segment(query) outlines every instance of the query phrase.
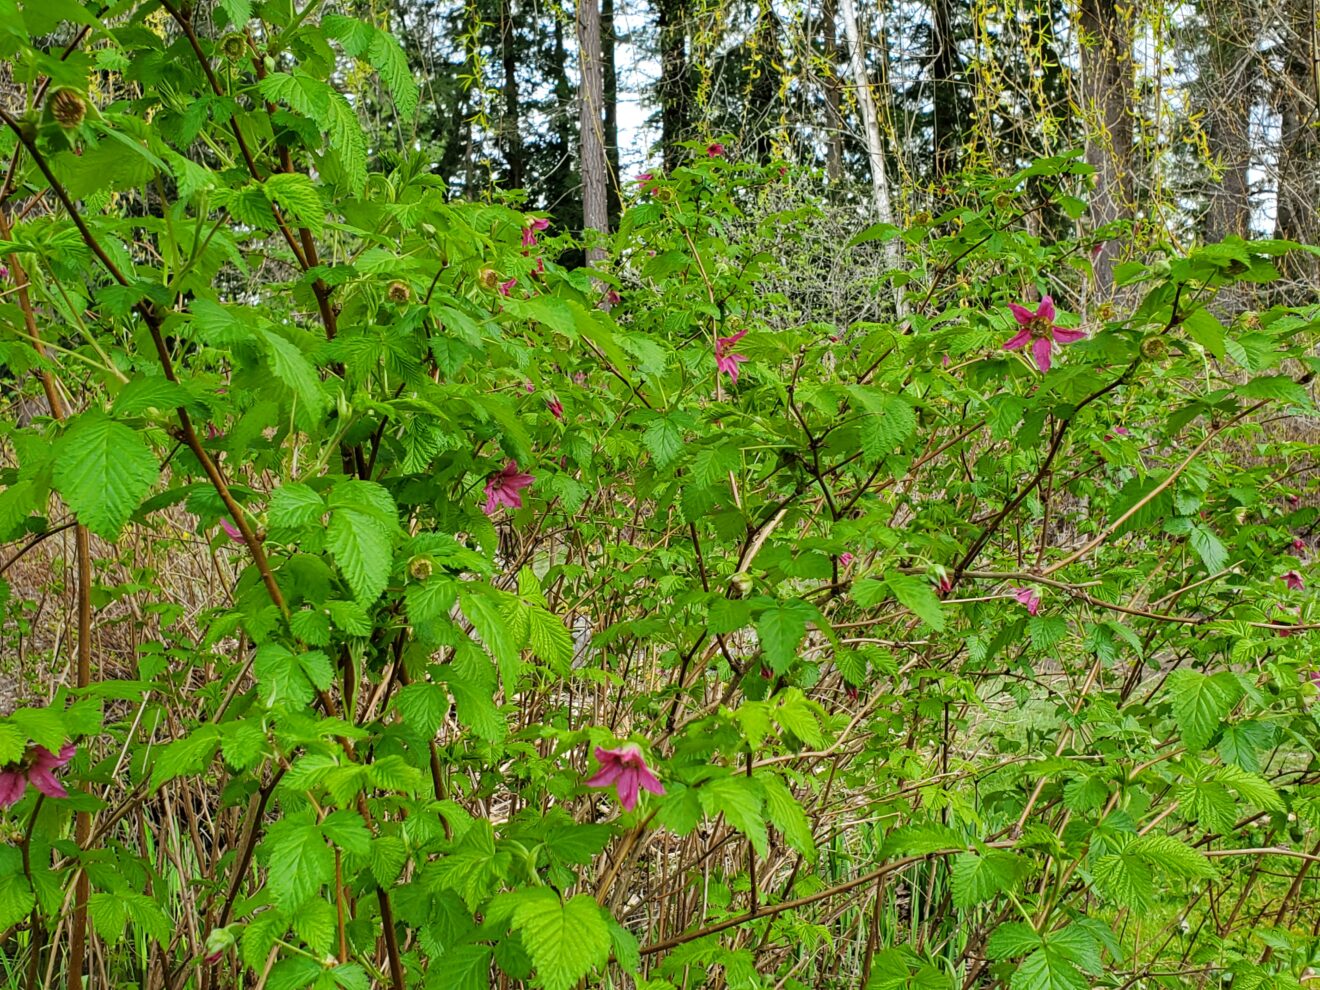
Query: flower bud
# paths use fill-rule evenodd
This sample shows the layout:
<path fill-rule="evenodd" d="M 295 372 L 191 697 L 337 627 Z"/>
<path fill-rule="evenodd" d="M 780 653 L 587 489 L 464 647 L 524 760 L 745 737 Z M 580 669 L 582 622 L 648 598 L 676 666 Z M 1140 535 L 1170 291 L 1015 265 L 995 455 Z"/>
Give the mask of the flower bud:
<path fill-rule="evenodd" d="M 996 196 L 994 200 L 995 206 L 1003 210 L 1012 204 L 1013 200 L 1012 196 L 1006 192 L 1003 192 Z"/>
<path fill-rule="evenodd" d="M 223 38 L 220 44 L 220 50 L 225 57 L 232 61 L 237 61 L 243 58 L 247 50 L 247 46 L 243 35 L 236 33 L 230 33 Z"/>
<path fill-rule="evenodd" d="M 52 94 L 47 104 L 52 118 L 62 127 L 66 129 L 73 129 L 79 126 L 85 118 L 87 108 L 83 97 L 72 89 L 62 87 Z"/>
<path fill-rule="evenodd" d="M 1167 345 L 1162 338 L 1153 335 L 1143 338 L 1140 345 L 1140 352 L 1143 357 L 1149 360 L 1158 360 L 1167 355 Z"/>
<path fill-rule="evenodd" d="M 401 304 L 408 302 L 410 298 L 411 291 L 408 285 L 401 281 L 396 280 L 390 283 L 387 292 L 387 296 L 390 301 Z"/>
<path fill-rule="evenodd" d="M 427 579 L 432 575 L 434 568 L 433 562 L 431 558 L 426 556 L 413 557 L 409 564 L 409 572 L 412 577 L 419 581 L 423 581 Z"/>
<path fill-rule="evenodd" d="M 663 203 L 670 203 L 674 201 L 675 197 L 674 191 L 668 187 L 661 187 L 654 190 L 653 197 L 656 201 Z"/>
<path fill-rule="evenodd" d="M 213 964 L 219 961 L 225 952 L 233 948 L 236 943 L 232 925 L 211 930 L 206 939 L 204 949 L 204 961 L 208 964 Z"/>
<path fill-rule="evenodd" d="M 740 571 L 733 574 L 730 579 L 730 583 L 731 597 L 740 598 L 749 593 L 752 589 L 753 584 L 751 575 L 746 572 Z"/>

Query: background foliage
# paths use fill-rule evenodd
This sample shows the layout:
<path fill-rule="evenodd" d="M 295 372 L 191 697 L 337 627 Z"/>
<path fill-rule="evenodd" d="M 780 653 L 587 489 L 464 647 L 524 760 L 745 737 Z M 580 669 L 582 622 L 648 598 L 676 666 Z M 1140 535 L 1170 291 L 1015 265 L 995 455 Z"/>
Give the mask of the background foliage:
<path fill-rule="evenodd" d="M 600 179 L 544 165 L 574 146 L 575 128 L 523 133 L 525 160 L 501 159 L 476 70 L 422 73 L 412 24 L 444 25 L 450 12 L 417 6 L 393 24 L 382 10 L 240 0 L 0 3 L 3 61 L 0 352 L 6 387 L 0 498 L 7 714 L 0 720 L 0 972 L 11 987 L 672 988 L 1299 986 L 1312 978 L 1320 839 L 1312 644 L 1314 299 L 1307 284 L 1315 251 L 1285 229 L 1257 239 L 1249 194 L 1232 228 L 1198 240 L 1190 192 L 1173 215 L 1103 155 L 1105 100 L 1129 91 L 1031 71 L 1034 48 L 997 48 L 1063 120 L 1052 148 L 1027 142 L 1032 104 L 1009 98 L 987 119 L 962 86 L 943 93 L 974 127 L 947 137 L 943 105 L 894 86 L 884 113 L 914 102 L 905 142 L 927 141 L 930 187 L 903 184 L 911 143 L 787 139 L 806 94 L 770 52 L 770 4 L 722 49 L 682 3 L 656 11 L 661 60 L 659 165 L 640 181 L 617 178 L 609 222 L 580 232 L 573 210 L 525 212 Z M 505 22 L 546 106 L 572 112 L 561 10 Z M 587 785 L 632 744 L 657 776 L 664 794 Z M 478 65 L 492 25 L 474 4 L 448 29 Z M 977 10 L 905 27 L 985 39 Z M 947 71 L 972 81 L 988 68 L 948 52 Z M 1053 350 L 1005 348 L 1024 326 Z M 986 144 L 985 119 L 1026 137 Z M 1160 40 L 1200 15 L 1180 9 Z"/>

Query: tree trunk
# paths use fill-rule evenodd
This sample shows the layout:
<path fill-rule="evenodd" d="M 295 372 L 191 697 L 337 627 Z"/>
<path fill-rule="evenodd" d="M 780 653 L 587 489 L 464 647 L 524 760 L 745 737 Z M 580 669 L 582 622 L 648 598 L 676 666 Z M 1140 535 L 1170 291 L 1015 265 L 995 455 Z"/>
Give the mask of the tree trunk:
<path fill-rule="evenodd" d="M 851 66 L 857 93 L 857 100 L 862 116 L 870 170 L 873 204 L 878 221 L 893 224 L 895 220 L 888 184 L 886 159 L 877 110 L 871 89 L 862 39 L 862 32 L 854 0 L 840 0 L 840 11 L 844 21 Z M 900 262 L 899 246 L 895 238 L 885 242 L 885 258 L 891 269 L 898 269 Z M 895 291 L 895 298 L 901 309 L 901 291 Z"/>
<path fill-rule="evenodd" d="M 827 177 L 832 185 L 843 181 L 843 120 L 841 110 L 841 96 L 838 73 L 837 12 L 837 0 L 825 0 L 822 13 L 825 68 L 824 89 L 827 129 L 827 156 L 826 165 Z"/>
<path fill-rule="evenodd" d="M 677 143 L 688 137 L 690 115 L 687 55 L 686 50 L 686 0 L 657 0 L 657 24 L 660 51 L 661 73 L 658 85 L 658 95 L 661 107 L 661 137 L 663 165 L 666 172 L 672 171 L 682 161 L 682 150 Z"/>
<path fill-rule="evenodd" d="M 577 22 L 580 74 L 579 148 L 584 232 L 590 230 L 608 232 L 607 192 L 607 164 L 603 136 L 603 73 L 599 0 L 578 0 Z M 593 262 L 603 258 L 606 252 L 602 247 L 588 249 L 588 261 Z"/>
<path fill-rule="evenodd" d="M 1259 68 L 1254 50 L 1257 22 L 1249 0 L 1231 3 L 1208 2 L 1203 5 L 1208 18 L 1208 65 L 1201 81 L 1206 117 L 1206 132 L 1210 151 L 1220 172 L 1218 184 L 1212 181 L 1207 188 L 1209 201 L 1205 221 L 1206 241 L 1217 242 L 1229 235 L 1248 236 L 1250 218 L 1249 179 L 1248 175 L 1252 154 L 1250 139 L 1250 114 L 1257 93 Z"/>
<path fill-rule="evenodd" d="M 501 0 L 500 15 L 501 50 L 504 79 L 504 113 L 501 128 L 507 167 L 507 184 L 509 188 L 522 188 L 524 184 L 524 151 L 520 128 L 519 97 L 516 70 L 518 51 L 518 42 L 515 25 L 516 19 L 513 9 L 513 0 Z"/>
<path fill-rule="evenodd" d="M 1283 36 L 1284 62 L 1279 94 L 1280 124 L 1276 226 L 1275 237 L 1314 244 L 1320 232 L 1316 219 L 1316 205 L 1320 198 L 1320 139 L 1316 132 L 1319 98 L 1312 60 L 1314 56 L 1314 24 L 1309 0 L 1286 0 Z M 1288 278 L 1312 288 L 1317 280 L 1315 259 L 1295 253 L 1280 259 L 1282 269 Z"/>
<path fill-rule="evenodd" d="M 760 0 L 754 45 L 760 62 L 749 93 L 748 115 L 754 134 L 754 154 L 760 164 L 766 164 L 771 160 L 773 152 L 773 136 L 779 112 L 778 83 L 774 73 L 781 60 L 779 53 L 779 25 L 770 0 Z"/>
<path fill-rule="evenodd" d="M 609 222 L 611 228 L 622 210 L 619 195 L 618 97 L 616 55 L 616 40 L 614 22 L 615 0 L 603 0 L 601 19 L 602 30 L 604 93 L 604 136 L 606 157 L 608 166 L 607 203 Z"/>
<path fill-rule="evenodd" d="M 1082 116 L 1086 135 L 1085 159 L 1096 171 L 1090 210 L 1093 227 L 1098 228 L 1133 215 L 1133 177 L 1131 171 L 1133 148 L 1133 124 L 1129 110 L 1133 97 L 1131 49 L 1130 7 L 1119 8 L 1117 0 L 1082 0 L 1080 16 Z M 1121 243 L 1117 236 L 1110 236 L 1094 257 L 1097 292 L 1102 299 L 1110 296 L 1113 288 L 1112 270 Z"/>
<path fill-rule="evenodd" d="M 933 172 L 937 183 L 941 183 L 958 168 L 958 154 L 963 138 L 962 126 L 966 118 L 959 110 L 958 75 L 959 64 L 953 27 L 950 0 L 932 0 L 931 45 L 929 57 L 933 99 Z"/>

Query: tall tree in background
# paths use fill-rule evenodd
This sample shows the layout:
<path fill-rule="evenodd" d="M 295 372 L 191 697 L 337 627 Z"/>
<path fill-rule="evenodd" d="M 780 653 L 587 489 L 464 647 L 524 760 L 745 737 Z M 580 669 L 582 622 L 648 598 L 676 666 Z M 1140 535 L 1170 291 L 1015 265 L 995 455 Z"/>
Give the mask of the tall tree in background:
<path fill-rule="evenodd" d="M 968 117 L 965 101 L 960 92 L 961 62 L 958 55 L 951 0 L 931 0 L 930 21 L 928 29 L 932 116 L 934 179 L 940 184 L 958 168 L 960 149 L 964 139 L 964 127 Z"/>
<path fill-rule="evenodd" d="M 837 0 L 825 0 L 822 11 L 822 70 L 826 127 L 827 175 L 832 185 L 843 181 L 843 141 L 845 125 L 842 113 L 842 92 L 838 73 Z"/>
<path fill-rule="evenodd" d="M 1317 133 L 1317 112 L 1320 107 L 1314 48 L 1316 27 L 1315 10 L 1310 0 L 1282 0 L 1283 22 L 1281 26 L 1282 68 L 1276 90 L 1280 127 L 1277 173 L 1277 205 L 1275 237 L 1313 243 L 1320 233 L 1320 225 L 1316 218 L 1317 204 L 1320 200 L 1320 137 Z M 1312 260 L 1299 257 L 1284 260 L 1285 271 L 1295 280 L 1315 271 Z"/>
<path fill-rule="evenodd" d="M 1090 205 L 1092 225 L 1098 228 L 1132 215 L 1133 191 L 1133 69 L 1131 55 L 1131 29 L 1132 9 L 1118 0 L 1081 0 L 1079 26 L 1082 122 L 1085 131 L 1085 159 L 1095 170 L 1095 186 Z M 1098 293 L 1103 297 L 1109 295 L 1113 286 L 1112 267 L 1119 254 L 1120 241 L 1110 236 L 1094 258 Z"/>
<path fill-rule="evenodd" d="M 523 188 L 525 181 L 517 73 L 517 62 L 520 44 L 516 28 L 517 20 L 514 10 L 514 0 L 500 0 L 500 20 L 499 24 L 503 73 L 503 90 L 504 104 L 500 130 L 507 169 L 507 182 L 510 188 Z"/>
<path fill-rule="evenodd" d="M 1208 207 L 1203 228 L 1207 241 L 1218 241 L 1228 235 L 1247 236 L 1251 213 L 1249 171 L 1252 157 L 1251 114 L 1259 94 L 1259 62 L 1255 48 L 1259 22 L 1253 0 L 1211 0 L 1202 4 L 1206 44 L 1206 59 L 1197 90 L 1205 115 L 1208 147 L 1219 182 L 1207 182 Z"/>
<path fill-rule="evenodd" d="M 601 12 L 602 58 L 603 69 L 604 139 L 608 170 L 607 207 L 610 226 L 615 225 L 621 209 L 619 182 L 620 171 L 619 140 L 617 45 L 615 21 L 615 0 L 603 0 Z"/>
<path fill-rule="evenodd" d="M 607 194 L 608 167 L 603 134 L 603 112 L 604 88 L 599 0 L 577 0 L 577 33 L 580 75 L 579 166 L 582 182 L 583 229 L 607 232 L 609 227 Z M 598 260 L 606 255 L 603 247 L 588 250 L 588 260 Z"/>
<path fill-rule="evenodd" d="M 687 50 L 688 6 L 690 0 L 656 0 L 657 29 L 660 59 L 660 77 L 656 87 L 660 110 L 662 155 L 665 171 L 671 171 L 681 162 L 682 150 L 677 143 L 689 136 L 691 131 L 690 78 Z"/>

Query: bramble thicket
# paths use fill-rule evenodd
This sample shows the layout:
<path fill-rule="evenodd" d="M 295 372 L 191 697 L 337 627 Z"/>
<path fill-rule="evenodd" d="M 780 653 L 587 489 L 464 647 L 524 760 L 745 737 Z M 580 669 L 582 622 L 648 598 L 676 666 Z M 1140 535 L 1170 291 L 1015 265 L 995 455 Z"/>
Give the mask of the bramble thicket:
<path fill-rule="evenodd" d="M 901 187 L 862 143 L 845 157 L 876 184 L 842 199 L 818 161 L 730 129 L 668 133 L 663 159 L 600 190 L 608 223 L 494 186 L 460 191 L 409 122 L 436 111 L 432 90 L 382 7 L 289 0 L 0 0 L 0 374 L 0 583 L 5 714 L 0 720 L 0 977 L 4 987 L 317 990 L 534 988 L 951 990 L 1307 986 L 1320 970 L 1320 725 L 1317 721 L 1315 408 L 1315 248 L 1281 237 L 1159 235 L 1154 210 L 1096 220 L 1107 173 L 1080 144 L 1015 162 L 967 155 L 932 195 Z"/>

